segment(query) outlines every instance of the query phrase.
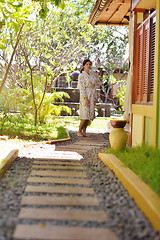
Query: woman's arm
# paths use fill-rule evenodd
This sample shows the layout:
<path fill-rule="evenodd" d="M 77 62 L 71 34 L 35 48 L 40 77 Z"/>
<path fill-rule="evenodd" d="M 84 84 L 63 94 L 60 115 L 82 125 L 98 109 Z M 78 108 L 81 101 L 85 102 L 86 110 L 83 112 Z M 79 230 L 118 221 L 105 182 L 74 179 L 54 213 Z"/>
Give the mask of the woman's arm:
<path fill-rule="evenodd" d="M 88 95 L 87 97 L 86 87 L 85 80 L 83 76 L 83 75 L 80 74 L 79 76 L 79 80 L 78 78 L 80 86 L 80 90 L 84 98 L 85 96 L 87 99 Z"/>
<path fill-rule="evenodd" d="M 85 104 L 88 108 L 90 106 L 90 102 L 88 98 L 86 96 L 85 99 Z"/>

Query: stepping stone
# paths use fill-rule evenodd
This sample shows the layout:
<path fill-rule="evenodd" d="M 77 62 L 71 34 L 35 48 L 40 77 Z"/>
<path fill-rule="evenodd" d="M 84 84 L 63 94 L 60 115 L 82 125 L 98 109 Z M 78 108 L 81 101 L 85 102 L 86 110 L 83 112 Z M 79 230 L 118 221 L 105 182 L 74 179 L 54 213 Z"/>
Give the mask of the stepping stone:
<path fill-rule="evenodd" d="M 74 154 L 75 152 L 81 154 L 82 154 L 82 153 L 87 151 L 87 149 L 82 148 L 84 149 L 79 149 L 75 148 L 77 149 L 73 148 L 70 148 L 70 152 L 71 150 Z M 57 147 L 56 150 L 59 151 L 64 149 L 64 150 L 67 148 Z"/>
<path fill-rule="evenodd" d="M 49 186 L 37 186 L 29 185 L 25 188 L 25 192 L 34 192 L 38 193 L 36 192 L 43 193 L 55 193 L 72 194 L 94 194 L 94 192 L 92 188 L 81 187 L 77 187 L 55 186 L 57 187 Z"/>
<path fill-rule="evenodd" d="M 65 151 L 55 151 L 57 152 L 61 152 L 61 154 L 56 153 L 52 154 L 52 157 L 46 157 L 46 155 L 44 159 L 44 157 L 42 158 L 38 157 L 40 158 L 33 158 L 36 160 L 42 160 L 57 161 L 55 160 L 61 161 L 59 160 L 68 161 L 81 161 L 79 160 L 83 158 L 83 157 L 77 153 L 75 152 L 69 152 L 74 154 L 70 155 L 72 154 L 67 155 L 63 155 L 63 152 Z"/>
<path fill-rule="evenodd" d="M 83 170 L 83 167 L 81 166 L 57 166 L 43 165 L 33 165 L 32 169 L 33 168 L 40 169 L 49 169 L 64 170 Z"/>
<path fill-rule="evenodd" d="M 87 221 L 105 222 L 107 221 L 107 217 L 104 211 L 91 210 L 87 210 L 61 209 L 37 208 L 22 208 L 20 211 L 18 218 L 25 219 L 46 220 L 58 220 L 77 221 Z"/>
<path fill-rule="evenodd" d="M 72 160 L 76 161 L 80 161 L 80 159 L 84 158 L 76 152 L 71 152 L 71 151 L 67 154 L 66 155 L 65 151 L 54 151 L 54 154 L 53 152 L 52 157 L 46 157 L 45 155 L 45 159 L 43 156 L 43 158 L 37 157 L 39 158 L 33 158 L 36 160 L 56 160 L 71 161 L 69 160 L 74 161 Z"/>
<path fill-rule="evenodd" d="M 81 164 L 77 162 L 71 161 L 71 159 L 68 163 L 66 159 L 66 161 L 55 160 L 57 161 L 53 160 L 48 161 L 48 159 L 46 160 L 45 159 L 38 161 L 34 161 L 33 164 L 42 164 L 46 165 L 44 164 L 57 165 L 68 165 L 66 166 L 71 165 L 81 166 Z"/>
<path fill-rule="evenodd" d="M 79 172 L 63 171 L 46 171 L 48 170 L 44 171 L 46 170 L 43 171 L 39 171 L 33 170 L 30 175 L 41 176 L 51 176 L 56 177 L 54 176 L 59 177 L 68 177 L 83 178 L 87 178 L 87 175 L 83 172 Z"/>
<path fill-rule="evenodd" d="M 38 183 L 48 183 L 63 184 L 74 184 L 85 185 L 89 185 L 89 184 L 88 180 L 84 179 L 79 179 L 73 178 L 75 179 L 63 178 L 55 178 L 39 177 L 29 177 L 27 180 L 27 182 Z"/>
<path fill-rule="evenodd" d="M 55 240 L 118 240 L 115 233 L 111 230 L 102 228 L 92 228 L 74 227 L 54 226 L 44 225 L 46 224 L 36 225 L 22 224 L 18 224 L 16 227 L 13 237 L 16 239 L 28 239 Z"/>
<path fill-rule="evenodd" d="M 57 196 L 23 196 L 21 201 L 21 205 L 27 205 L 48 206 L 98 206 L 99 204 L 97 198 L 93 196 L 91 197 L 85 197 L 79 196 L 81 197 L 65 196 L 61 197 Z"/>
<path fill-rule="evenodd" d="M 87 145 L 82 146 L 84 145 L 71 145 L 67 146 L 67 149 L 70 149 L 68 150 L 72 149 L 76 151 L 84 149 L 84 150 L 88 149 L 91 150 L 89 149 L 94 148 L 90 145 L 89 145 L 85 144 Z M 56 149 L 66 149 L 66 146 L 57 146 Z"/>
<path fill-rule="evenodd" d="M 74 144 L 75 146 L 79 146 L 79 145 L 83 146 L 87 146 L 90 147 L 88 146 L 92 147 L 96 146 L 94 147 L 98 146 L 102 146 L 107 144 L 107 142 L 106 141 L 100 142 L 102 141 L 97 140 L 97 142 L 94 141 L 90 142 L 86 142 L 88 141 L 84 142 L 80 141 Z"/>

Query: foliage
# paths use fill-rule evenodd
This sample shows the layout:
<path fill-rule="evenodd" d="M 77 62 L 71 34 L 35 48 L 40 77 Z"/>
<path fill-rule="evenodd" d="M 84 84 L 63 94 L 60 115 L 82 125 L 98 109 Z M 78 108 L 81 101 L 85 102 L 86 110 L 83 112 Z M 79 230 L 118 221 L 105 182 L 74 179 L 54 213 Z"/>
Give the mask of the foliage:
<path fill-rule="evenodd" d="M 1 93 L 1 122 L 2 120 L 1 127 L 1 133 L 3 133 L 3 129 L 6 121 L 12 121 L 13 114 L 14 112 L 18 112 L 18 118 L 20 118 L 30 111 L 30 104 L 32 99 L 31 96 L 30 92 L 26 89 L 19 88 L 15 89 L 11 88 L 10 90 L 8 87 L 7 91 Z M 12 126 L 13 125 L 9 126 L 12 127 Z"/>
<path fill-rule="evenodd" d="M 105 102 L 112 100 L 109 96 L 112 89 L 114 85 L 118 85 L 119 89 L 118 88 L 116 96 L 119 100 L 119 104 L 122 108 L 124 101 L 126 86 L 126 80 L 125 80 L 128 73 L 128 59 L 124 59 L 122 54 L 122 56 L 118 58 L 115 57 L 111 58 L 111 62 L 108 62 L 106 66 L 105 64 L 103 67 L 102 77 L 101 78 L 104 86 L 104 90 Z"/>
<path fill-rule="evenodd" d="M 20 39 L 22 30 L 24 25 L 24 23 L 26 23 L 33 20 L 34 13 L 37 11 L 35 4 L 31 4 L 31 1 L 21 0 L 18 2 L 14 0 L 6 1 L 8 0 L 0 0 L 0 35 L 2 31 L 3 28 L 3 33 L 5 33 L 10 34 L 9 38 L 4 34 L 1 38 L 0 49 L 5 50 L 6 50 L 6 46 L 7 44 L 12 52 L 11 57 L 9 53 L 10 59 L 7 65 L 6 70 L 4 67 L 5 74 L 4 74 L 2 82 L 0 86 L 0 94 L 2 91 L 2 89 L 5 83 L 8 76 L 8 73 L 10 69 L 16 50 L 18 44 Z M 49 2 L 57 6 L 61 6 L 61 7 L 65 4 L 61 3 L 61 0 L 60 0 L 38 0 L 36 1 L 41 2 L 41 10 L 39 11 L 40 17 L 44 19 L 46 16 L 48 12 L 47 6 L 43 5 Z M 3 53 L 2 62 L 2 66 L 5 59 L 6 54 L 4 55 Z M 12 40 L 13 35 L 15 38 L 15 46 L 13 43 L 13 38 Z M 7 61 L 3 64 L 6 66 Z M 16 36 L 17 31 L 18 35 Z M 9 39 L 11 39 L 11 43 L 10 41 Z"/>
<path fill-rule="evenodd" d="M 0 14 L 1 18 L 0 25 L 0 32 L 6 31 L 6 29 L 12 32 L 13 34 L 13 32 L 17 33 L 19 30 L 19 26 L 24 22 L 29 21 L 29 19 L 28 18 L 33 10 L 34 6 L 30 4 L 30 1 L 24 1 L 24 2 L 20 0 L 19 2 L 14 0 L 8 0 L 10 1 L 4 0 L 0 0 Z M 5 50 L 6 38 L 2 39 L 2 43 L 0 44 L 0 48 Z M 9 39 L 8 40 L 9 42 Z"/>
<path fill-rule="evenodd" d="M 56 128 L 57 130 L 57 139 L 61 139 L 68 138 L 68 136 L 64 127 L 62 126 L 60 126 Z"/>
<path fill-rule="evenodd" d="M 23 88 L 8 89 L 6 92 L 2 92 L 1 97 L 1 104 L 2 118 L 1 132 L 3 132 L 3 128 L 6 121 L 12 121 L 13 113 L 17 113 L 20 119 L 21 118 L 25 116 L 30 113 L 33 117 L 35 114 L 33 100 L 31 92 L 29 88 L 29 87 L 25 89 Z M 53 103 L 57 100 L 64 102 L 63 97 L 67 97 L 69 98 L 68 94 L 64 92 L 58 92 L 54 91 L 54 93 L 47 93 L 44 98 L 44 102 L 40 106 L 37 113 L 39 118 L 38 119 L 39 122 L 44 124 L 50 116 L 51 115 L 55 116 L 60 115 L 61 111 L 65 111 L 70 114 L 71 113 L 71 109 L 65 106 L 57 106 Z M 41 101 L 43 93 L 38 89 L 39 85 L 39 83 L 36 89 L 35 96 L 35 98 L 36 104 L 39 105 Z M 36 85 L 36 80 L 35 83 Z"/>
<path fill-rule="evenodd" d="M 65 7 L 65 2 L 61 0 L 32 0 L 33 3 L 39 3 L 40 6 L 39 15 L 42 19 L 45 19 L 47 16 L 49 12 L 49 4 L 57 6 L 63 8 Z"/>
<path fill-rule="evenodd" d="M 124 103 L 124 102 L 126 87 L 126 85 L 124 85 L 120 86 L 120 87 L 117 91 L 117 95 L 115 95 L 119 98 L 119 102 L 122 107 Z"/>
<path fill-rule="evenodd" d="M 62 111 L 64 111 L 68 113 L 69 114 L 71 114 L 71 109 L 69 107 L 61 105 L 57 105 L 53 104 L 57 101 L 55 100 L 59 100 L 63 102 L 63 97 L 68 97 L 69 99 L 69 95 L 67 93 L 63 92 L 58 92 L 54 91 L 54 93 L 46 93 L 44 99 L 42 106 L 40 107 L 38 112 L 39 116 L 39 119 L 40 123 L 46 123 L 47 119 L 51 115 L 55 116 L 59 116 Z"/>
<path fill-rule="evenodd" d="M 128 35 L 126 30 L 120 33 L 117 28 L 113 27 L 92 26 L 87 24 L 88 16 L 94 4 L 93 1 L 84 2 L 84 0 L 79 0 L 75 2 L 67 2 L 65 9 L 60 9 L 52 5 L 53 1 L 37 1 L 41 4 L 47 4 L 49 11 L 48 17 L 44 19 L 35 14 L 34 21 L 27 23 L 23 29 L 22 37 L 16 53 L 14 57 L 13 63 L 9 71 L 6 86 L 12 89 L 24 89 L 31 92 L 27 94 L 32 97 L 33 103 L 29 103 L 30 108 L 35 111 L 35 123 L 39 108 L 42 109 L 40 105 L 46 93 L 52 92 L 52 89 L 60 75 L 65 72 L 69 75 L 73 71 L 81 68 L 82 61 L 87 57 L 90 57 L 94 62 L 94 67 L 107 66 L 112 64 L 113 55 L 122 61 L 124 57 L 125 48 L 128 42 Z M 4 74 L 9 62 L 11 53 L 13 49 L 16 39 L 16 32 L 14 27 L 9 27 L 8 22 L 11 17 L 12 22 L 20 24 L 24 18 L 26 19 L 31 18 L 30 12 L 36 12 L 37 4 L 32 4 L 28 7 L 29 2 L 24 0 L 22 6 L 14 7 L 12 15 L 15 15 L 15 18 L 10 15 L 6 16 L 7 22 L 1 34 L 3 40 L 2 42 L 4 47 L 0 51 L 0 79 Z M 40 121 L 46 121 L 42 110 L 41 110 L 42 116 Z M 47 87 L 45 87 L 45 77 L 47 74 Z M 3 7 L 5 6 L 4 1 L 1 1 Z M 14 0 L 12 0 L 11 3 L 15 4 Z M 27 7 L 28 11 L 24 12 Z"/>
<path fill-rule="evenodd" d="M 38 123 L 37 126 L 33 126 L 33 118 L 19 118 L 16 114 L 12 115 L 10 119 L 7 120 L 3 128 L 3 133 L 11 138 L 15 138 L 15 137 L 20 139 L 36 141 L 51 140 L 63 138 L 67 138 L 68 136 L 64 127 L 59 125 L 59 126 L 55 125 L 54 120 L 53 122 L 48 124 L 44 124 Z M 0 121 L 0 127 L 1 129 L 2 120 L 1 118 Z M 2 133 L 1 131 L 0 134 Z"/>
<path fill-rule="evenodd" d="M 115 27 L 93 26 L 87 24 L 88 16 L 94 3 L 92 1 L 87 3 L 81 0 L 75 2 L 66 2 L 66 8 L 63 10 L 50 5 L 50 11 L 48 16 L 45 20 L 41 19 L 37 16 L 34 22 L 30 22 L 23 30 L 24 31 L 21 42 L 21 47 L 20 45 L 15 57 L 15 61 L 10 71 L 9 78 L 14 82 L 16 77 L 19 85 L 22 85 L 21 79 L 17 78 L 17 75 L 21 76 L 21 74 L 15 74 L 16 71 L 21 72 L 25 72 L 26 69 L 24 61 L 24 52 L 26 52 L 28 57 L 32 61 L 32 65 L 40 68 L 44 68 L 51 74 L 55 82 L 62 72 L 74 71 L 81 68 L 81 65 L 84 58 L 89 57 L 93 60 L 93 67 L 106 67 L 106 71 L 109 72 L 109 70 L 114 64 L 116 60 L 118 67 L 122 63 L 125 56 L 126 48 L 128 41 L 128 33 L 127 28 L 123 28 L 123 31 L 119 30 Z M 15 37 L 13 33 L 6 30 L 3 35 L 6 39 L 10 39 L 9 43 L 4 45 L 5 49 L 0 54 L 1 61 L 0 62 L 0 71 L 4 72 L 6 64 L 9 60 L 8 59 L 9 54 L 5 50 L 11 52 L 12 47 Z"/>
<path fill-rule="evenodd" d="M 34 14 L 39 13 L 40 18 L 44 19 L 46 18 L 48 13 L 49 13 L 49 4 L 54 5 L 61 8 L 64 8 L 65 4 L 65 2 L 61 0 L 18 0 L 20 1 L 12 0 L 0 0 L 0 14 L 1 18 L 0 23 L 0 31 L 2 31 L 2 28 L 6 28 L 6 27 L 10 30 L 17 32 L 19 31 L 19 27 L 23 22 L 30 21 L 30 17 L 32 19 Z M 1 42 L 0 47 L 3 48 L 3 42 L 2 44 Z"/>
<path fill-rule="evenodd" d="M 106 151 L 106 153 L 110 153 L 115 155 L 128 167 L 140 177 L 141 177 L 144 182 L 146 182 L 160 197 L 160 167 L 159 169 L 160 163 L 160 150 L 156 149 L 150 146 L 142 145 L 143 146 L 138 146 L 133 148 L 127 147 L 127 148 L 123 150 L 115 151 L 110 148 L 110 149 Z"/>

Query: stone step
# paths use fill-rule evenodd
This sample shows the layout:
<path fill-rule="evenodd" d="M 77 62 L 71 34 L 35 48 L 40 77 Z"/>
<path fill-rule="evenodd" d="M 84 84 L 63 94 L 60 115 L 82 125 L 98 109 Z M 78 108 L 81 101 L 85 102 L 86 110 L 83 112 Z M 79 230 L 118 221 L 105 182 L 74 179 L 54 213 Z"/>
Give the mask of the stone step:
<path fill-rule="evenodd" d="M 87 176 L 84 172 L 80 172 L 64 171 L 51 171 L 43 170 L 45 171 L 32 170 L 30 175 L 39 176 L 45 176 L 60 177 L 68 177 L 83 178 L 87 178 Z"/>
<path fill-rule="evenodd" d="M 58 165 L 73 166 L 71 165 L 75 166 L 73 165 L 80 166 L 82 165 L 76 161 L 76 162 L 70 160 L 68 163 L 66 159 L 66 161 L 54 160 L 50 160 L 49 162 L 47 158 L 47 160 L 43 159 L 44 160 L 41 160 L 37 161 L 39 160 L 33 161 L 33 164 L 42 164 L 40 165 L 45 164 L 43 165 L 47 164 L 54 165 Z"/>
<path fill-rule="evenodd" d="M 57 187 L 51 186 L 38 186 L 28 185 L 27 187 L 26 185 L 25 192 L 47 193 L 55 193 L 72 194 L 94 194 L 94 192 L 92 188 L 82 187 L 77 187 L 55 186 Z"/>
<path fill-rule="evenodd" d="M 96 138 L 97 139 L 92 140 L 91 138 L 90 140 L 88 139 L 84 140 L 80 139 L 79 141 L 72 144 L 70 145 L 79 146 L 87 146 L 85 145 L 90 146 L 104 145 L 103 144 L 105 145 L 107 141 L 107 140 Z"/>
<path fill-rule="evenodd" d="M 67 209 L 61 209 L 41 208 L 21 208 L 19 215 L 19 218 L 24 219 L 44 220 L 57 220 L 76 221 L 90 221 L 95 222 L 93 221 L 100 222 L 105 222 L 107 221 L 107 217 L 104 211 L 92 210 L 87 210 Z"/>
<path fill-rule="evenodd" d="M 58 160 L 69 161 L 78 161 L 83 158 L 81 155 L 76 152 L 66 151 L 61 151 L 61 150 L 59 151 L 55 150 L 57 151 L 53 151 L 52 156 L 53 157 L 46 157 L 48 156 L 35 158 L 33 159 L 38 160 L 56 160 L 60 161 Z"/>
<path fill-rule="evenodd" d="M 46 206 L 98 206 L 99 204 L 97 198 L 93 196 L 91 197 L 86 197 L 78 196 L 80 197 L 70 196 L 22 196 L 21 205 L 29 205 Z"/>
<path fill-rule="evenodd" d="M 112 230 L 108 229 L 100 228 L 92 228 L 74 227 L 56 226 L 52 226 L 43 224 L 39 225 L 19 224 L 16 227 L 14 234 L 14 239 L 28 239 L 55 240 L 118 240 L 117 236 L 115 234 Z"/>
<path fill-rule="evenodd" d="M 48 183 L 63 184 L 72 184 L 85 185 L 89 185 L 89 181 L 85 179 L 79 179 L 73 178 L 75 179 L 63 178 L 57 178 L 49 177 L 51 178 L 45 177 L 29 177 L 27 180 L 27 182 L 38 183 Z"/>
<path fill-rule="evenodd" d="M 69 151 L 69 154 L 62 154 L 67 151 L 56 150 L 58 151 L 54 151 L 54 154 L 52 154 L 52 157 L 46 157 L 48 156 L 42 157 L 33 158 L 36 160 L 45 160 L 49 161 L 52 160 L 57 161 L 55 160 L 62 161 L 60 160 L 65 161 L 80 161 L 80 159 L 84 158 L 79 154 L 77 152 L 73 152 Z M 57 153 L 61 152 L 60 153 L 60 154 Z"/>
<path fill-rule="evenodd" d="M 70 149 L 69 147 L 70 152 L 76 153 L 74 152 L 81 154 L 86 152 L 87 151 L 92 149 L 93 148 L 88 149 L 84 149 L 83 147 L 83 149 L 79 149 L 72 147 Z M 56 147 L 56 151 L 66 150 L 66 148 L 58 146 Z"/>
<path fill-rule="evenodd" d="M 90 146 L 92 145 L 86 145 L 88 144 L 82 145 L 77 145 L 71 144 L 73 145 L 69 145 L 67 146 L 67 150 L 70 149 L 68 150 L 72 149 L 75 149 L 76 151 L 80 149 L 87 150 L 88 149 L 89 150 L 94 147 Z M 64 145 L 60 146 L 56 146 L 56 150 L 57 148 L 60 149 L 66 149 L 66 146 L 62 146 Z"/>
<path fill-rule="evenodd" d="M 83 167 L 81 166 L 58 166 L 44 165 L 33 165 L 32 168 L 33 170 L 33 168 L 36 169 L 34 168 L 39 169 L 48 169 L 63 170 L 83 170 Z"/>

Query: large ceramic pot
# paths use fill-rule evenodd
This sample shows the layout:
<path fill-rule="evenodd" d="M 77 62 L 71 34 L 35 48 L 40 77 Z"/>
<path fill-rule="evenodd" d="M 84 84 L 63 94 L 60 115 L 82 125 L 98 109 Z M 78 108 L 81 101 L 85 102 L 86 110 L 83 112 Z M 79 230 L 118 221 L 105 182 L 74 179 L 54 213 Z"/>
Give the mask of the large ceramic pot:
<path fill-rule="evenodd" d="M 115 150 L 117 150 L 125 148 L 127 142 L 128 136 L 127 132 L 124 129 L 124 128 L 126 124 L 126 120 L 120 119 L 113 119 L 111 120 L 110 121 L 111 125 L 113 128 L 109 136 L 109 139 L 111 147 L 112 148 Z"/>

